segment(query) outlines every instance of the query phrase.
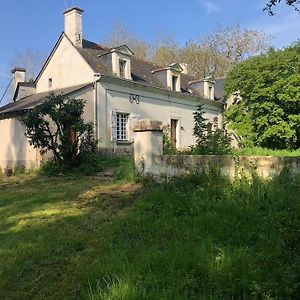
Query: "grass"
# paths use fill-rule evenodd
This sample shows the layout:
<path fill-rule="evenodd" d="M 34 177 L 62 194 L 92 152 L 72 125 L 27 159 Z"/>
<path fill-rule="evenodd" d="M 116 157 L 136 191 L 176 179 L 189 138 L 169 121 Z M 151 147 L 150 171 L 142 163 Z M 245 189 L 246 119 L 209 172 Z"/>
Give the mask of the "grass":
<path fill-rule="evenodd" d="M 248 156 L 279 156 L 284 157 L 282 156 L 289 157 L 293 157 L 300 156 L 300 149 L 294 150 L 274 150 L 265 148 L 257 147 L 254 147 L 250 148 L 245 148 L 237 149 L 233 149 L 232 152 L 233 155 Z"/>
<path fill-rule="evenodd" d="M 300 205 L 298 197 L 300 192 L 300 177 L 282 174 L 271 181 L 263 181 L 255 177 L 251 183 L 242 178 L 232 183 L 215 172 L 208 174 L 203 173 L 161 184 L 143 185 L 126 181 L 129 175 L 124 171 L 131 163 L 124 161 L 119 181 L 103 182 L 94 177 L 52 178 L 23 175 L 11 179 L 0 178 L 0 299 L 181 299 L 295 299 L 300 291 L 300 258 L 299 243 Z"/>

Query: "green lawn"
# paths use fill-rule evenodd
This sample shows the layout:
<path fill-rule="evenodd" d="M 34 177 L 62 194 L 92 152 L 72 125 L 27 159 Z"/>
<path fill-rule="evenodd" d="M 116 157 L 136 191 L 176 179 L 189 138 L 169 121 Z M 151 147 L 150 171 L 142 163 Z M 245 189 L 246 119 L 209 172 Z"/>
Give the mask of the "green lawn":
<path fill-rule="evenodd" d="M 94 178 L 54 178 L 26 176 L 0 180 L 0 299 L 291 299 L 295 299 L 300 292 L 300 227 L 300 177 L 283 174 L 269 183 L 256 179 L 251 183 L 241 179 L 232 184 L 217 174 L 200 174 L 166 184 L 141 184 L 121 182 L 104 182 Z"/>

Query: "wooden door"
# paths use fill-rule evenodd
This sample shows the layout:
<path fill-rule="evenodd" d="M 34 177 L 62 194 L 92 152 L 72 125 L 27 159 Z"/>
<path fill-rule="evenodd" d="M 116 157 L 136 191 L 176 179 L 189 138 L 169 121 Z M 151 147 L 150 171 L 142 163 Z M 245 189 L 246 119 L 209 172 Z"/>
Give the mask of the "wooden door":
<path fill-rule="evenodd" d="M 175 119 L 171 119 L 171 141 L 174 148 L 176 148 L 176 144 L 177 142 L 176 138 L 177 134 L 177 126 L 178 120 Z"/>

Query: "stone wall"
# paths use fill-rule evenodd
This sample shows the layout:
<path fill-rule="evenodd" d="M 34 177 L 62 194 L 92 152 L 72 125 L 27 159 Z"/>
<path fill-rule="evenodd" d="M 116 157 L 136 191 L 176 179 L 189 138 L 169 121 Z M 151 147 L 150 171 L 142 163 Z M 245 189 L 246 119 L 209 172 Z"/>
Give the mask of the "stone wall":
<path fill-rule="evenodd" d="M 249 174 L 254 171 L 265 179 L 273 176 L 285 168 L 295 173 L 300 173 L 300 157 L 283 157 L 261 156 L 242 156 L 238 157 L 230 156 L 204 155 L 163 155 L 163 137 L 161 128 L 162 122 L 146 120 L 141 120 L 136 124 L 135 131 L 134 154 L 136 167 L 139 173 L 143 175 L 148 175 L 159 178 L 179 176 L 190 173 L 197 172 L 210 168 L 219 168 L 223 174 L 233 178 L 239 173 Z"/>

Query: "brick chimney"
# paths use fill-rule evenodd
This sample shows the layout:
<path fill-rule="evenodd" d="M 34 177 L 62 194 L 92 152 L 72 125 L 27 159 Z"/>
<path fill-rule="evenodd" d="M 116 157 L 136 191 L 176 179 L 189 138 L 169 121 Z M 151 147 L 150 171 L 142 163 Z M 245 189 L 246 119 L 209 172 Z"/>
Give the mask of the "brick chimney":
<path fill-rule="evenodd" d="M 15 93 L 19 82 L 25 82 L 26 69 L 17 67 L 11 71 L 13 78 L 12 84 L 13 92 L 13 96 Z"/>
<path fill-rule="evenodd" d="M 82 40 L 83 36 L 82 29 L 82 14 L 84 10 L 81 9 L 77 7 L 73 7 L 69 9 L 68 9 L 64 12 L 65 22 L 65 27 L 64 32 L 76 47 L 82 47 Z"/>

